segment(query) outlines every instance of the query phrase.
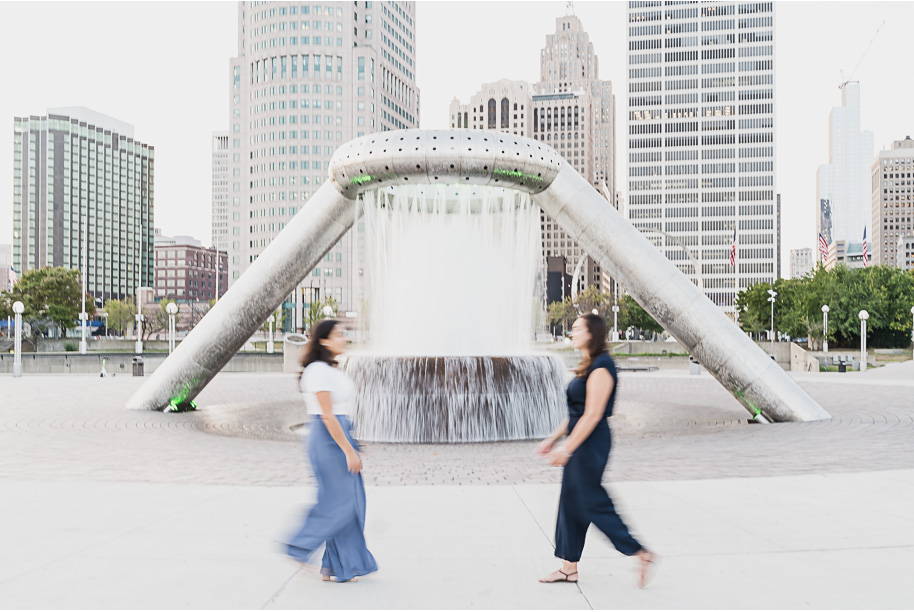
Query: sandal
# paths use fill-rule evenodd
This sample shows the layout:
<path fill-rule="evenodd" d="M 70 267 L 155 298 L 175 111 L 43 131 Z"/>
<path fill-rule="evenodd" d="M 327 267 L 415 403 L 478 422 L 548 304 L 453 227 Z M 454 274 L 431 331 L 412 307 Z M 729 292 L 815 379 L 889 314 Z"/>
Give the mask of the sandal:
<path fill-rule="evenodd" d="M 539 583 L 552 583 L 563 582 L 576 583 L 578 580 L 578 573 L 577 571 L 566 573 L 560 569 L 546 577 L 539 579 Z M 553 578 L 557 573 L 561 576 Z"/>
<path fill-rule="evenodd" d="M 651 566 L 655 564 L 656 555 L 653 553 L 644 549 L 638 556 L 641 562 L 640 567 L 640 578 L 638 584 L 638 588 L 644 588 L 648 580 L 649 575 L 651 572 Z"/>

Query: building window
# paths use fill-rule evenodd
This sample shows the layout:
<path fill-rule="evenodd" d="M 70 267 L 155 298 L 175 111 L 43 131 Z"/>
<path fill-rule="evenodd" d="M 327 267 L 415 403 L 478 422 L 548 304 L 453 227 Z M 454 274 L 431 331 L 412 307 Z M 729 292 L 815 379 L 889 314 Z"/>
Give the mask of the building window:
<path fill-rule="evenodd" d="M 488 128 L 495 129 L 497 125 L 496 116 L 496 103 L 495 99 L 490 99 L 488 102 Z"/>
<path fill-rule="evenodd" d="M 510 117 L 509 116 L 509 101 L 506 97 L 501 100 L 501 127 L 506 128 L 510 127 L 509 122 Z"/>

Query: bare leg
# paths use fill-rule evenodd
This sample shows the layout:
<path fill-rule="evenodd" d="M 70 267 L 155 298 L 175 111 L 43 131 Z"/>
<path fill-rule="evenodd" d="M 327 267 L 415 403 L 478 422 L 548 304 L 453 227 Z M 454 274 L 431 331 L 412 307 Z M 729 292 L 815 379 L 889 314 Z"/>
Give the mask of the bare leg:
<path fill-rule="evenodd" d="M 578 578 L 577 562 L 572 562 L 565 560 L 563 560 L 562 568 L 540 579 L 539 582 L 543 583 L 566 582 L 577 582 Z"/>

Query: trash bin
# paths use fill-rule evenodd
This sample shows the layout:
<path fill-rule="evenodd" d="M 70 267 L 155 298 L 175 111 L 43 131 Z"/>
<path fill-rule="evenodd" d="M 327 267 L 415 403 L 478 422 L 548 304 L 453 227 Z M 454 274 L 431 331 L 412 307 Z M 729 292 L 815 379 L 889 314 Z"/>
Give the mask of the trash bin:
<path fill-rule="evenodd" d="M 136 377 L 137 376 L 144 376 L 144 358 L 137 356 L 132 359 L 132 375 Z"/>
<path fill-rule="evenodd" d="M 701 371 L 701 365 L 691 354 L 689 357 L 689 367 L 690 375 L 700 375 Z"/>
<path fill-rule="evenodd" d="M 845 361 L 841 360 L 838 365 L 838 372 L 841 373 L 846 373 L 847 369 L 847 365 Z"/>
<path fill-rule="evenodd" d="M 301 370 L 300 359 L 301 361 L 302 352 L 307 344 L 307 338 L 299 334 L 287 334 L 283 341 L 283 372 L 288 373 L 296 373 Z"/>

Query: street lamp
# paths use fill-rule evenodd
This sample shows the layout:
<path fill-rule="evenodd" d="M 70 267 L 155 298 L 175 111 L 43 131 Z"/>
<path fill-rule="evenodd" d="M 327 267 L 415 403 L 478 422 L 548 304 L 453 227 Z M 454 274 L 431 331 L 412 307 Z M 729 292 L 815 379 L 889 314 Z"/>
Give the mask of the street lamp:
<path fill-rule="evenodd" d="M 135 315 L 136 327 L 136 336 L 135 351 L 137 355 L 142 355 L 143 350 L 142 335 L 142 325 L 143 317 L 141 305 L 141 293 L 142 287 L 137 287 L 137 311 Z"/>
<path fill-rule="evenodd" d="M 613 341 L 619 341 L 618 326 L 618 313 L 620 309 L 618 305 L 614 304 L 612 307 L 612 311 L 614 316 L 613 333 Z"/>
<path fill-rule="evenodd" d="M 768 301 L 771 303 L 771 320 L 770 341 L 771 343 L 770 354 L 772 358 L 774 357 L 773 353 L 774 335 L 774 305 L 777 294 L 778 295 L 776 291 L 770 289 L 767 291 L 769 295 Z"/>
<path fill-rule="evenodd" d="M 861 310 L 859 313 L 859 317 L 861 321 L 861 354 L 860 371 L 865 372 L 867 368 L 867 343 L 866 334 L 867 322 L 869 315 L 866 310 Z"/>
<path fill-rule="evenodd" d="M 275 320 L 275 315 L 271 314 L 268 319 L 269 325 L 269 335 L 266 350 L 267 354 L 271 354 L 274 352 L 273 347 L 273 324 Z"/>
<path fill-rule="evenodd" d="M 823 314 L 823 352 L 828 353 L 828 343 L 827 339 L 828 327 L 828 314 L 830 310 L 828 305 L 823 305 L 821 309 Z"/>
<path fill-rule="evenodd" d="M 914 345 L 914 307 L 913 305 L 911 309 L 912 317 L 912 345 Z"/>
<path fill-rule="evenodd" d="M 108 334 L 108 330 L 107 323 L 108 313 L 106 312 L 102 312 L 101 315 L 105 320 L 105 336 L 107 340 Z"/>
<path fill-rule="evenodd" d="M 13 377 L 21 377 L 22 371 L 21 357 L 22 349 L 21 341 L 22 329 L 22 314 L 24 311 L 24 304 L 20 301 L 16 301 L 13 305 L 13 310 L 15 314 L 15 331 L 14 354 Z"/>
<path fill-rule="evenodd" d="M 173 352 L 175 348 L 175 316 L 178 312 L 178 308 L 174 302 L 171 302 L 166 305 L 166 311 L 169 316 L 169 353 Z"/>
<path fill-rule="evenodd" d="M 325 316 L 329 318 L 333 316 L 334 312 L 332 307 L 328 305 L 327 305 L 323 307 L 322 311 Z"/>
<path fill-rule="evenodd" d="M 79 354 L 87 354 L 87 331 L 86 327 L 88 318 L 85 305 L 87 289 L 87 269 L 81 274 L 83 283 L 82 284 L 82 310 L 79 315 L 79 319 L 81 323 L 81 338 L 79 346 Z"/>

